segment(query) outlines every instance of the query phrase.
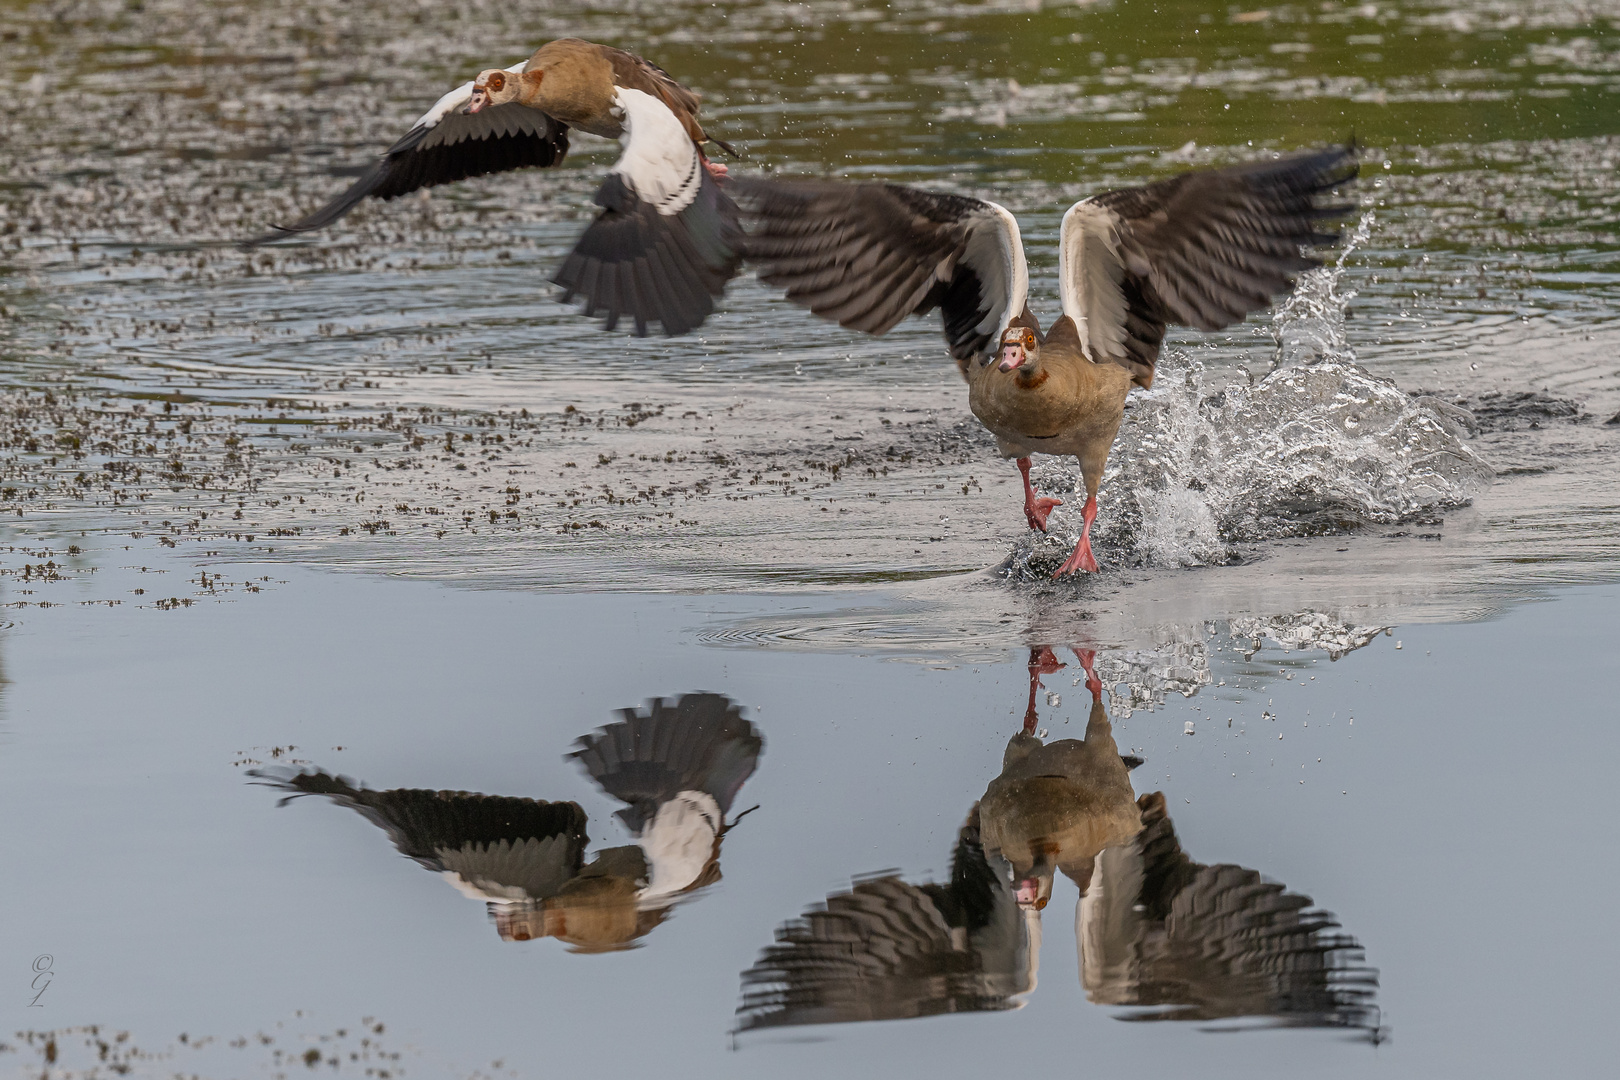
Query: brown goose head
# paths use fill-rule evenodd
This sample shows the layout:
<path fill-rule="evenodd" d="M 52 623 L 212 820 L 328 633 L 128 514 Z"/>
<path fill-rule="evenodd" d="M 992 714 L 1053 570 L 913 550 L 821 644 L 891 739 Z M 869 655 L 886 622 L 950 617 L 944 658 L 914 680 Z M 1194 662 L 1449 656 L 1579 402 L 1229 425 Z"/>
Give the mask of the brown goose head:
<path fill-rule="evenodd" d="M 998 370 L 1003 373 L 1032 371 L 1038 363 L 1041 349 L 1041 337 L 1036 328 L 1019 319 L 1012 323 L 1002 334 Z"/>
<path fill-rule="evenodd" d="M 480 73 L 474 83 L 471 98 L 466 108 L 468 114 L 476 113 L 488 107 L 519 99 L 524 79 L 522 75 L 500 69 L 489 69 Z"/>
<path fill-rule="evenodd" d="M 1058 847 L 1054 843 L 1037 844 L 1033 865 L 1021 873 L 1015 868 L 1014 896 L 1019 907 L 1036 911 L 1044 909 L 1050 899 L 1053 887 Z"/>

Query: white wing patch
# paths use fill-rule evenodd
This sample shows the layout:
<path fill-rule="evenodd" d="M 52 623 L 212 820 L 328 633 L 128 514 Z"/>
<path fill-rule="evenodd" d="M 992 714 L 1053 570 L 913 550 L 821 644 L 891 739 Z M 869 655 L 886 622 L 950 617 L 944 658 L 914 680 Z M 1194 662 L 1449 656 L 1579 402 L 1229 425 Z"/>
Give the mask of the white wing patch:
<path fill-rule="evenodd" d="M 1039 911 L 1032 908 L 1024 908 L 1019 910 L 1024 920 L 1027 933 L 1027 963 L 1025 989 L 1013 997 L 1020 1008 L 1026 1003 L 1037 987 L 1042 939 L 1042 924 Z"/>
<path fill-rule="evenodd" d="M 987 212 L 976 214 L 960 262 L 972 269 L 980 280 L 984 300 L 989 304 L 989 310 L 976 326 L 977 331 L 990 337 L 987 355 L 993 354 L 999 346 L 1000 337 L 1010 320 L 1022 312 L 1027 303 L 1028 269 L 1019 228 L 1014 216 L 1001 205 L 986 201 Z"/>
<path fill-rule="evenodd" d="M 1082 985 L 1090 1001 L 1101 1004 L 1134 1004 L 1141 973 L 1141 958 L 1137 950 L 1146 916 L 1135 907 L 1143 883 L 1144 867 L 1140 850 L 1134 843 L 1105 848 L 1095 857 L 1091 882 L 1076 908 L 1076 939 L 1079 952 Z"/>
<path fill-rule="evenodd" d="M 702 163 L 697 147 L 675 114 L 659 99 L 639 90 L 618 87 L 615 99 L 616 111 L 622 114 L 624 133 L 620 140 L 625 152 L 610 171 L 623 177 L 640 199 L 653 205 L 659 214 L 669 216 L 679 213 L 695 200 L 702 182 Z"/>
<path fill-rule="evenodd" d="M 1084 199 L 1071 207 L 1062 220 L 1059 252 L 1061 301 L 1063 313 L 1075 321 L 1085 356 L 1096 364 L 1126 356 L 1125 350 L 1127 305 L 1121 285 L 1125 268 L 1121 256 L 1118 230 L 1121 221 L 1113 211 Z"/>
<path fill-rule="evenodd" d="M 469 81 L 440 97 L 431 109 L 416 121 L 411 130 L 419 128 L 435 126 L 447 116 L 463 107 L 470 101 L 474 82 Z M 526 67 L 527 59 L 503 70 L 512 73 L 521 74 Z"/>
<path fill-rule="evenodd" d="M 661 806 L 639 840 L 649 867 L 649 883 L 639 897 L 644 901 L 679 893 L 699 878 L 713 853 L 715 840 L 723 826 L 722 815 L 716 800 L 706 792 L 684 791 Z"/>

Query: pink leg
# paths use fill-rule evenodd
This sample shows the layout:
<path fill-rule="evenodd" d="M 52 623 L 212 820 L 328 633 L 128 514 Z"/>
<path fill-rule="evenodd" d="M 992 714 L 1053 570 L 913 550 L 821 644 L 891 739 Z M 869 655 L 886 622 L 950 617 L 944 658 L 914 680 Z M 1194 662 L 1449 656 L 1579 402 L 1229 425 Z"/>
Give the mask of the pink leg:
<path fill-rule="evenodd" d="M 1016 463 L 1022 475 L 1025 499 L 1025 515 L 1030 528 L 1046 531 L 1048 514 L 1054 508 L 1063 504 L 1060 500 L 1037 496 L 1029 478 L 1031 463 L 1028 457 L 1016 458 Z"/>
<path fill-rule="evenodd" d="M 1084 650 L 1076 648 L 1072 650 L 1081 663 L 1087 675 L 1086 685 L 1092 694 L 1094 701 L 1100 701 L 1103 686 L 1095 670 L 1095 663 L 1096 651 L 1091 649 Z"/>
<path fill-rule="evenodd" d="M 713 177 L 724 177 L 728 175 L 728 168 L 727 164 L 715 162 L 705 158 L 703 162 L 704 166 Z"/>
<path fill-rule="evenodd" d="M 1098 572 L 1099 568 L 1093 555 L 1089 541 L 1089 532 L 1097 513 L 1097 504 L 1095 496 L 1089 496 L 1083 508 L 1083 528 L 1081 537 L 1069 559 L 1053 574 L 1054 578 L 1078 571 Z"/>
<path fill-rule="evenodd" d="M 1034 735 L 1038 721 L 1036 705 L 1038 692 L 1041 688 L 1041 675 L 1055 673 L 1066 666 L 1059 661 L 1051 648 L 1047 646 L 1031 647 L 1030 657 L 1028 666 L 1030 683 L 1028 704 L 1024 721 L 1024 733 Z"/>

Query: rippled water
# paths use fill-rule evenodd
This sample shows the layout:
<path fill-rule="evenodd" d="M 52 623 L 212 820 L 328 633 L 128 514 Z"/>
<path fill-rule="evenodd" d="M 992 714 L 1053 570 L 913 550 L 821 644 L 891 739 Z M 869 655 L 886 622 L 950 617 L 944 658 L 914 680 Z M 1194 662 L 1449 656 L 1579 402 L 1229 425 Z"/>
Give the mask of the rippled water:
<path fill-rule="evenodd" d="M 1366 147 L 1364 236 L 1334 287 L 1351 302 L 1335 343 L 1372 376 L 1466 409 L 1527 394 L 1547 418 L 1476 434 L 1467 445 L 1502 478 L 1475 497 L 1483 524 L 1469 551 L 1499 575 L 1530 559 L 1559 578 L 1581 578 L 1613 567 L 1612 499 L 1591 489 L 1612 471 L 1620 393 L 1613 323 L 1613 25 L 1601 6 L 1338 6 L 1229 12 L 1177 4 L 1150 30 L 1119 6 L 566 5 L 538 13 L 470 3 L 443 17 L 433 9 L 311 4 L 285 9 L 175 3 L 36 6 L 14 2 L 3 53 L 15 107 L 1 123 L 8 155 L 0 198 L 8 392 L 10 502 L 28 517 L 128 520 L 230 551 L 274 533 L 280 553 L 400 572 L 601 587 L 802 586 L 951 572 L 998 564 L 1023 536 L 1012 479 L 969 414 L 931 323 L 919 320 L 876 342 L 826 328 L 743 279 L 701 335 L 670 342 L 588 334 L 543 282 L 578 228 L 611 145 L 588 137 L 565 169 L 481 181 L 362 211 L 329 235 L 248 256 L 227 244 L 324 197 L 455 77 L 552 35 L 572 31 L 648 51 L 704 93 L 718 129 L 745 151 L 739 167 L 881 175 L 988 193 L 1022 214 L 1036 268 L 1036 305 L 1051 309 L 1056 220 L 1075 195 L 1187 166 L 1354 135 Z M 1230 543 L 1300 532 L 1297 519 L 1383 524 L 1456 492 L 1363 491 L 1377 512 L 1347 511 L 1331 477 L 1304 499 L 1229 522 L 1203 498 L 1144 498 L 1172 487 L 1162 465 L 1140 476 L 1121 452 L 1103 499 L 1104 561 L 1162 566 L 1222 560 Z M 1174 336 L 1168 371 L 1198 371 L 1203 398 L 1263 377 L 1311 318 L 1298 310 L 1221 335 Z M 1165 459 L 1196 452 L 1197 426 L 1167 419 L 1164 395 L 1137 402 L 1121 449 L 1156 440 Z M 1275 420 L 1286 403 L 1246 415 L 1204 413 L 1231 441 Z M 1235 505 L 1259 477 L 1227 477 Z"/>
<path fill-rule="evenodd" d="M 0 1073 L 547 1075 L 629 1042 L 661 1076 L 940 1073 L 1075 1066 L 1181 1075 L 1598 1075 L 1614 1055 L 1602 1014 L 1617 957 L 1571 898 L 1614 886 L 1604 798 L 1613 581 L 1620 564 L 1620 8 L 1610 4 L 0 2 Z M 1133 397 L 1102 491 L 1096 540 L 1105 574 L 1053 583 L 1046 576 L 1073 542 L 1073 462 L 1041 460 L 1037 480 L 1069 504 L 1033 537 L 1020 514 L 1017 475 L 968 412 L 935 324 L 915 319 L 875 342 L 815 321 L 742 277 L 720 315 L 688 339 L 601 334 L 544 283 L 594 208 L 590 197 L 617 149 L 580 135 L 568 164 L 365 208 L 322 235 L 247 255 L 233 242 L 325 200 L 451 84 L 571 33 L 644 52 L 701 93 L 740 169 L 881 177 L 993 197 L 1019 214 L 1033 266 L 1034 306 L 1050 321 L 1058 222 L 1074 199 L 1121 183 L 1354 136 L 1364 149 L 1346 241 L 1278 310 L 1214 336 L 1172 331 L 1156 389 Z M 631 801 L 567 755 L 576 740 L 695 690 L 724 695 L 764 742 L 752 773 L 725 800 L 698 776 L 660 830 L 614 818 Z M 1021 731 L 1119 750 L 1074 800 L 1101 798 L 1084 819 L 1127 826 L 1058 866 L 1050 902 L 1032 920 L 1016 893 L 1016 835 L 986 824 L 1007 746 Z M 438 809 L 578 802 L 586 833 L 569 876 L 501 878 L 535 832 L 495 826 L 474 814 L 423 848 L 387 806 Z M 278 793 L 255 784 L 322 775 L 331 789 L 278 809 Z M 1098 742 L 1081 657 L 1092 652 L 1102 685 Z M 1213 1040 L 1205 1026 L 1289 1027 Z"/>

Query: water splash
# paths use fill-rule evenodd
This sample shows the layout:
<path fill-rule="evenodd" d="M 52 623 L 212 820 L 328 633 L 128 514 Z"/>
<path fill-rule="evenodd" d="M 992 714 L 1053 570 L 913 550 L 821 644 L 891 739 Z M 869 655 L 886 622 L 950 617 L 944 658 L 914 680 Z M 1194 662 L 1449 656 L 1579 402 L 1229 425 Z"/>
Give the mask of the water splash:
<path fill-rule="evenodd" d="M 1209 652 L 1201 636 L 1192 628 L 1179 635 L 1174 628 L 1170 632 L 1173 639 L 1162 642 L 1154 648 L 1113 651 L 1101 654 L 1095 662 L 1099 677 L 1108 691 L 1110 715 L 1116 720 L 1127 719 L 1137 710 L 1153 711 L 1162 706 L 1171 694 L 1189 698 L 1213 683 Z"/>
<path fill-rule="evenodd" d="M 1306 273 L 1272 319 L 1277 351 L 1269 374 L 1207 393 L 1202 362 L 1181 352 L 1165 353 L 1155 389 L 1133 396 L 1102 483 L 1102 512 L 1093 533 L 1100 561 L 1117 565 L 1181 567 L 1226 563 L 1241 557 L 1237 546 L 1284 537 L 1343 532 L 1373 524 L 1389 524 L 1467 502 L 1495 473 L 1464 440 L 1473 422 L 1465 411 L 1432 398 L 1416 398 L 1359 366 L 1345 336 L 1345 313 L 1356 293 L 1339 291 L 1346 257 L 1371 234 L 1373 214 L 1361 218 L 1336 264 Z M 1077 539 L 1082 494 L 1054 516 L 1052 534 L 1023 540 L 1002 567 L 1007 576 L 1035 578 L 1050 574 Z M 1046 458 L 1033 473 L 1044 490 L 1074 490 L 1080 477 L 1073 461 Z"/>
<path fill-rule="evenodd" d="M 1265 640 L 1273 641 L 1285 653 L 1297 651 L 1324 651 L 1335 661 L 1350 652 L 1368 645 L 1379 635 L 1389 631 L 1384 625 L 1365 625 L 1345 620 L 1320 612 L 1310 610 L 1283 615 L 1232 618 L 1228 624 L 1229 637 L 1238 643 L 1246 661 L 1263 649 Z"/>

